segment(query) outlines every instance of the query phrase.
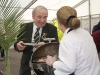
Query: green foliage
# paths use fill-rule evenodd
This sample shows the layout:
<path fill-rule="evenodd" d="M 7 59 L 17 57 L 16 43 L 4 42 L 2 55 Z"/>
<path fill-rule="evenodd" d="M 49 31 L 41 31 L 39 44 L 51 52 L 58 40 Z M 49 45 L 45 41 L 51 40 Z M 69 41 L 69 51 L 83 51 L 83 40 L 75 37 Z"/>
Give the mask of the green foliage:
<path fill-rule="evenodd" d="M 20 36 L 17 37 L 17 35 L 21 33 L 23 31 L 24 27 L 23 25 L 20 29 L 20 25 L 23 23 L 22 19 L 22 15 L 18 15 L 19 12 L 21 8 L 20 9 L 20 5 L 18 1 L 19 0 L 0 0 L 0 46 L 5 50 L 5 54 L 6 66 L 5 64 L 6 68 L 6 75 L 10 75 L 10 67 L 9 52 L 9 48 L 17 41 L 16 36 L 17 38 L 22 37 Z"/>
<path fill-rule="evenodd" d="M 1 12 L 0 17 L 0 44 L 2 47 L 2 48 L 6 50 L 10 48 L 10 46 L 12 46 L 15 41 L 16 43 L 17 39 L 15 39 L 18 34 L 22 31 L 24 27 L 19 28 L 21 27 L 19 26 L 23 23 L 22 19 L 22 15 L 18 16 L 17 16 L 21 8 L 20 7 L 20 2 L 19 4 L 18 0 L 0 0 L 0 14 Z"/>

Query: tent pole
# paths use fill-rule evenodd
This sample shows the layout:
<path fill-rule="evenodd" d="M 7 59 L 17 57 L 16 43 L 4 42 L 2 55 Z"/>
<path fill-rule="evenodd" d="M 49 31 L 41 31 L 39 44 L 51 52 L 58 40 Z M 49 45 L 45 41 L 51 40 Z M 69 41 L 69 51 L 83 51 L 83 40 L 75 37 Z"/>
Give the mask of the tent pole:
<path fill-rule="evenodd" d="M 90 4 L 90 0 L 88 0 L 88 4 L 89 12 L 89 31 L 91 34 L 91 9 Z"/>
<path fill-rule="evenodd" d="M 23 14 L 28 8 L 34 4 L 37 0 L 33 0 L 24 8 L 23 9 L 23 10 L 19 12 L 17 16 L 16 17 L 16 18 Z"/>

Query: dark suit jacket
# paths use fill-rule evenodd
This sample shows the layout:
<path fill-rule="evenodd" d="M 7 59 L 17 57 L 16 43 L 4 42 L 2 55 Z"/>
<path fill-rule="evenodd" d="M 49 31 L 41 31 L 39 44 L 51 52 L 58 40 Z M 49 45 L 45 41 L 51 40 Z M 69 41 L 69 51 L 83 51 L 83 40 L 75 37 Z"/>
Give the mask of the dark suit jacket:
<path fill-rule="evenodd" d="M 30 23 L 26 23 L 26 24 L 21 25 L 21 26 L 25 25 L 25 28 L 21 34 L 23 34 L 18 40 L 20 41 L 20 40 L 23 40 L 24 41 L 24 43 L 31 43 L 32 33 L 33 33 L 33 22 Z M 47 35 L 46 35 L 46 38 L 55 38 L 56 40 L 53 41 L 52 42 L 58 42 L 58 36 L 57 36 L 57 28 L 54 26 L 48 23 L 46 23 L 46 25 L 43 27 L 41 36 L 43 35 L 43 33 L 46 33 Z M 27 46 L 23 52 L 30 52 L 30 50 L 32 50 L 33 47 L 32 46 Z M 14 47 L 16 51 L 19 51 L 18 48 L 16 47 L 17 42 L 14 44 Z M 43 41 L 42 37 L 41 37 L 40 41 Z M 24 34 L 23 33 L 24 33 Z M 20 35 L 20 34 L 19 34 Z"/>
<path fill-rule="evenodd" d="M 92 33 L 92 36 L 96 45 L 98 53 L 100 52 L 100 30 L 97 31 Z"/>

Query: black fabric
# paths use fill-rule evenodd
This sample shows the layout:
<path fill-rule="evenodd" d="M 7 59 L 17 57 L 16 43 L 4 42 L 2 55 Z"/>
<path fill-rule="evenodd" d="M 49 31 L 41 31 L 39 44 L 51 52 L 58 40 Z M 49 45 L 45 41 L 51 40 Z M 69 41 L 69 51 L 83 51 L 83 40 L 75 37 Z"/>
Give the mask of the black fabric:
<path fill-rule="evenodd" d="M 24 52 L 21 59 L 21 63 L 19 75 L 31 75 L 31 69 L 29 65 L 29 62 L 31 58 L 31 56 L 33 52 L 34 51 L 28 52 L 26 52 L 28 53 Z"/>
<path fill-rule="evenodd" d="M 0 50 L 1 53 L 1 57 L 4 57 L 5 56 L 4 52 L 4 48 L 3 50 L 1 46 L 0 47 L 1 52 Z"/>
<path fill-rule="evenodd" d="M 34 35 L 34 42 L 37 43 L 38 43 L 40 39 L 40 35 L 39 32 L 40 28 L 36 28 L 36 31 Z"/>
<path fill-rule="evenodd" d="M 4 50 L 4 48 L 1 52 L 1 57 L 5 57 Z"/>
<path fill-rule="evenodd" d="M 69 29 L 67 33 L 68 33 L 74 29 Z"/>
<path fill-rule="evenodd" d="M 44 75 L 44 72 L 39 70 L 40 69 L 34 69 L 34 71 L 36 74 L 37 75 Z"/>
<path fill-rule="evenodd" d="M 41 64 L 41 68 L 42 67 L 44 71 L 44 75 L 50 75 L 50 73 L 48 71 L 47 64 Z"/>
<path fill-rule="evenodd" d="M 67 26 L 70 20 L 71 19 L 76 17 L 74 16 L 69 16 L 69 17 L 66 21 Z"/>

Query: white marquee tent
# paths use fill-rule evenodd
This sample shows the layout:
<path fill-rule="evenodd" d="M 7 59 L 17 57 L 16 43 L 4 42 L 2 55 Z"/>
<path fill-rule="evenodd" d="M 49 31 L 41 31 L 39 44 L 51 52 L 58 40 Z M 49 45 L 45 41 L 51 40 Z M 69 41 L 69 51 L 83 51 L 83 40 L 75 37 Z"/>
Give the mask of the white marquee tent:
<path fill-rule="evenodd" d="M 42 5 L 46 7 L 48 10 L 48 14 L 49 12 L 47 21 L 50 22 L 54 19 L 56 18 L 56 13 L 59 8 L 63 6 L 70 6 L 76 9 L 78 16 L 79 20 L 80 18 L 81 23 L 81 27 L 85 29 L 91 33 L 93 26 L 97 24 L 100 20 L 100 0 L 19 0 L 19 1 L 21 4 L 21 11 L 19 11 L 19 15 L 22 14 L 23 14 L 23 18 L 24 22 L 29 22 L 33 21 L 32 18 L 32 11 L 34 7 L 38 5 Z M 13 47 L 12 45 L 11 49 Z M 14 8 L 16 8 L 15 6 Z"/>
<path fill-rule="evenodd" d="M 52 22 L 52 20 L 56 18 L 56 13 L 59 8 L 63 6 L 70 6 L 76 9 L 78 16 L 79 20 L 80 18 L 81 23 L 81 27 L 87 30 L 91 33 L 91 31 L 94 25 L 96 25 L 100 20 L 100 0 L 17 0 L 20 2 L 21 6 L 21 11 L 19 11 L 18 15 L 16 16 L 21 15 L 23 14 L 23 18 L 24 22 L 30 22 L 34 21 L 32 19 L 32 12 L 33 8 L 39 5 L 41 5 L 45 6 L 48 10 L 48 16 L 47 20 L 48 22 Z M 12 7 L 15 8 L 20 8 L 18 7 Z"/>
<path fill-rule="evenodd" d="M 93 25 L 97 24 L 100 20 L 100 0 L 19 0 L 21 4 L 22 12 L 20 13 L 24 15 L 23 18 L 25 21 L 25 22 L 29 22 L 32 21 L 32 15 L 31 17 L 32 11 L 32 10 L 35 6 L 39 5 L 43 5 L 44 6 L 48 9 L 49 13 L 48 17 L 48 21 L 52 21 L 55 17 L 56 19 L 56 11 L 62 6 L 67 6 L 65 5 L 73 7 L 77 10 L 78 16 L 80 18 L 81 22 L 82 25 L 80 26 L 86 29 L 90 32 L 91 32 L 91 30 L 93 26 Z"/>
<path fill-rule="evenodd" d="M 49 12 L 48 20 L 51 20 L 56 17 L 56 11 L 62 6 L 67 6 L 65 5 L 70 6 L 71 6 L 75 8 L 77 11 L 78 12 L 78 16 L 84 16 L 89 15 L 89 10 L 90 8 L 90 12 L 91 16 L 93 14 L 100 14 L 100 3 L 99 5 L 100 1 L 100 0 L 89 0 L 91 1 L 87 0 L 26 0 L 22 1 L 24 0 L 19 0 L 21 4 L 22 8 L 22 9 L 30 3 L 33 3 L 30 1 L 34 1 L 34 3 L 25 11 L 24 15 L 24 19 L 27 20 L 32 20 L 31 15 L 32 10 L 35 6 L 40 5 L 44 5 L 42 6 L 48 7 L 46 8 L 50 11 Z"/>

